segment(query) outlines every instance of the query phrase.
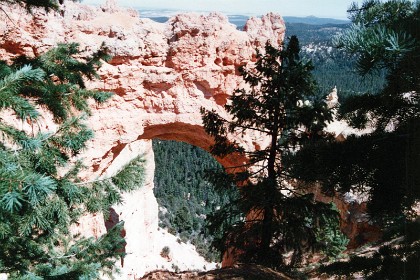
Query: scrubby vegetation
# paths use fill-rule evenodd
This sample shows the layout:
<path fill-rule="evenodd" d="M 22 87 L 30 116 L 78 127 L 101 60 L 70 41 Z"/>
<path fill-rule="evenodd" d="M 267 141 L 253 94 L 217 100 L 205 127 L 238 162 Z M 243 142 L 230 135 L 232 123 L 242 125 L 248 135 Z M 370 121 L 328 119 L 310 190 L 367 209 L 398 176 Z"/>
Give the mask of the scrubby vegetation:
<path fill-rule="evenodd" d="M 168 246 L 164 246 L 161 251 L 160 255 L 164 258 L 168 258 L 170 253 L 170 248 Z"/>

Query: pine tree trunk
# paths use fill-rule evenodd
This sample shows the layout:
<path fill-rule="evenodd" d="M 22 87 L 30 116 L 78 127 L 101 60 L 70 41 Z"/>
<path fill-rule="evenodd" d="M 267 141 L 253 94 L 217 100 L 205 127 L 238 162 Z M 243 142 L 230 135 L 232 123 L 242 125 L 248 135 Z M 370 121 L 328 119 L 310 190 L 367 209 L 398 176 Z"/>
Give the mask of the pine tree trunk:
<path fill-rule="evenodd" d="M 264 215 L 262 228 L 261 245 L 260 249 L 261 251 L 260 258 L 265 256 L 263 255 L 269 252 L 272 235 L 272 228 L 274 216 L 274 204 L 273 199 L 275 198 L 276 184 L 276 179 L 275 164 L 277 153 L 278 124 L 276 122 L 271 135 L 271 142 L 270 151 L 267 168 L 268 172 L 268 184 L 264 185 L 266 189 L 265 194 L 266 203 L 264 209 Z"/>

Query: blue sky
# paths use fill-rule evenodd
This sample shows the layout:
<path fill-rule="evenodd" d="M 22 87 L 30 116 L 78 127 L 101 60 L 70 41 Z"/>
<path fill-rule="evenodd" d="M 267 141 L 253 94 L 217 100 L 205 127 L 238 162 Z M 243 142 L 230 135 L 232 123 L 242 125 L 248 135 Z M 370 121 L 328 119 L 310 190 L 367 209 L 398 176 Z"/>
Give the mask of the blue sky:
<path fill-rule="evenodd" d="M 346 11 L 352 2 L 362 3 L 362 0 L 273 0 L 116 0 L 120 6 L 125 6 L 134 8 L 143 9 L 164 9 L 180 11 L 195 11 L 199 12 L 214 11 L 223 12 L 229 14 L 260 15 L 269 12 L 279 13 L 283 16 L 306 16 L 313 15 L 319 17 L 328 17 L 342 19 L 347 19 Z M 83 0 L 82 2 L 86 4 L 93 4 L 95 5 L 105 3 L 105 0 Z"/>

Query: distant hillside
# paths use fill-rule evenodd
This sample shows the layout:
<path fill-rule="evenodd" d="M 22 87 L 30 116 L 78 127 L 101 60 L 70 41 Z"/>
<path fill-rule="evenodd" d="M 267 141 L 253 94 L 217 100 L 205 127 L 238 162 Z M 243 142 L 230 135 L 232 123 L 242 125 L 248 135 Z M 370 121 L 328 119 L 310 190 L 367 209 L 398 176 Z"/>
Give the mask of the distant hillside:
<path fill-rule="evenodd" d="M 302 46 L 312 44 L 317 44 L 321 43 L 325 45 L 331 46 L 331 40 L 333 36 L 338 34 L 342 32 L 350 26 L 347 24 L 325 24 L 319 25 L 304 23 L 286 22 L 286 36 L 289 37 L 293 35 L 297 35 Z"/>
<path fill-rule="evenodd" d="M 286 27 L 289 24 L 298 24 L 315 25 L 319 26 L 320 25 L 343 25 L 348 24 L 351 22 L 347 20 L 342 20 L 330 18 L 320 18 L 312 16 L 304 17 L 300 17 L 282 16 L 286 23 Z M 239 28 L 242 28 L 245 24 L 249 16 L 239 15 L 228 15 L 229 21 L 234 24 Z"/>
<path fill-rule="evenodd" d="M 163 23 L 167 21 L 168 21 L 169 17 L 163 16 L 140 16 L 143 18 L 148 18 L 156 22 Z"/>
<path fill-rule="evenodd" d="M 374 93 L 383 86 L 385 73 L 383 71 L 376 75 L 372 75 L 364 78 L 360 77 L 356 71 L 356 62 L 354 57 L 333 47 L 332 38 L 338 34 L 349 28 L 350 24 L 323 24 L 319 25 L 303 23 L 286 22 L 286 38 L 295 35 L 299 38 L 300 45 L 302 48 L 302 56 L 311 59 L 315 68 L 312 73 L 318 84 L 320 95 L 324 95 L 330 92 L 332 88 L 337 87 L 340 100 L 349 95 L 358 94 L 365 92 Z"/>
<path fill-rule="evenodd" d="M 288 23 L 299 23 L 313 25 L 338 24 L 347 24 L 350 22 L 347 20 L 342 20 L 330 18 L 320 18 L 313 16 L 304 17 L 300 17 L 284 16 L 284 20 Z M 140 16 L 143 18 L 149 18 L 157 22 L 163 23 L 167 21 L 171 16 L 178 13 L 174 11 L 161 10 L 163 11 L 155 10 L 139 10 Z M 244 26 L 249 17 L 250 16 L 242 15 L 227 15 L 231 23 L 235 25 L 240 29 Z"/>
<path fill-rule="evenodd" d="M 342 20 L 330 18 L 319 18 L 314 16 L 302 17 L 285 16 L 283 17 L 287 24 L 288 23 L 301 23 L 313 25 L 335 24 L 347 24 L 351 22 L 348 20 Z"/>

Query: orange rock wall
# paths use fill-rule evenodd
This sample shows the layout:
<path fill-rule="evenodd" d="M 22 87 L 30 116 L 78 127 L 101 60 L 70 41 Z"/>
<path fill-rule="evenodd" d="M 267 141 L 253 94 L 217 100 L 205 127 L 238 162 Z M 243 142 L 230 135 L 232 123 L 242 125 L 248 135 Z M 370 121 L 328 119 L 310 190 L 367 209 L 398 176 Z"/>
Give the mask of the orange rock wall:
<path fill-rule="evenodd" d="M 121 279 L 134 279 L 157 267 L 146 261 L 153 254 L 158 255 L 161 248 L 158 240 L 154 238 L 158 225 L 158 207 L 153 194 L 153 179 L 154 165 L 150 139 L 158 138 L 182 141 L 207 149 L 212 141 L 205 133 L 201 123 L 200 107 L 217 110 L 221 115 L 226 115 L 222 107 L 231 93 L 243 83 L 238 71 L 238 67 L 255 61 L 255 48 L 264 46 L 267 40 L 278 46 L 283 40 L 285 28 L 283 20 L 279 15 L 269 14 L 259 19 L 253 18 L 249 20 L 244 31 L 237 30 L 224 15 L 216 13 L 206 15 L 194 14 L 177 15 L 164 24 L 144 19 L 135 11 L 122 9 L 115 6 L 114 1 L 109 1 L 102 7 L 93 7 L 66 1 L 60 11 L 47 13 L 42 10 L 35 10 L 32 15 L 17 6 L 2 6 L 5 12 L 0 13 L 0 60 L 8 60 L 23 54 L 30 56 L 40 55 L 60 42 L 78 42 L 85 58 L 98 49 L 103 41 L 110 50 L 114 58 L 99 69 L 101 79 L 89 82 L 88 87 L 116 92 L 115 96 L 104 105 L 91 104 L 93 114 L 88 121 L 95 134 L 86 151 L 80 156 L 89 168 L 81 175 L 87 180 L 111 176 L 137 155 L 142 154 L 147 160 L 146 166 L 147 172 L 146 184 L 138 191 L 123 195 L 125 203 L 114 207 L 119 220 L 124 220 L 127 244 Z M 89 236 L 99 236 L 106 231 L 103 215 L 85 216 L 73 230 Z M 253 143 L 264 143 L 263 139 L 250 135 L 243 143 L 253 149 Z M 47 117 L 38 121 L 44 130 L 55 129 Z M 229 164 L 236 159 L 228 159 L 224 164 Z"/>
<path fill-rule="evenodd" d="M 111 176 L 139 154 L 146 158 L 147 177 L 145 186 L 138 191 L 124 195 L 124 204 L 116 206 L 114 210 L 120 220 L 124 220 L 127 242 L 122 279 L 133 279 L 156 268 L 141 261 L 160 253 L 159 241 L 153 238 L 158 226 L 158 206 L 153 194 L 153 179 L 154 165 L 150 139 L 157 138 L 183 141 L 207 150 L 213 141 L 204 131 L 199 111 L 201 107 L 215 110 L 223 116 L 228 117 L 223 109 L 229 95 L 236 89 L 245 85 L 238 71 L 238 67 L 255 62 L 255 48 L 262 48 L 267 40 L 278 47 L 284 39 L 285 25 L 280 15 L 269 14 L 260 18 L 250 18 L 243 31 L 239 31 L 224 15 L 217 13 L 202 15 L 194 13 L 174 16 L 167 23 L 158 23 L 143 18 L 135 11 L 118 8 L 111 0 L 104 7 L 92 7 L 67 1 L 60 11 L 47 13 L 40 9 L 30 15 L 24 10 L 15 6 L 2 6 L 5 12 L 0 14 L 0 60 L 8 60 L 23 54 L 30 56 L 40 55 L 60 42 L 78 42 L 85 58 L 97 50 L 104 41 L 114 58 L 99 69 L 100 80 L 90 81 L 88 87 L 117 93 L 110 101 L 102 105 L 91 104 L 93 114 L 88 121 L 95 134 L 86 151 L 80 156 L 89 168 L 82 176 L 87 180 Z M 99 236 L 106 231 L 102 215 L 84 217 L 74 230 L 90 236 Z M 266 145 L 267 140 L 256 135 L 249 135 L 241 142 L 250 149 Z M 45 129 L 53 129 L 53 125 L 48 118 L 39 121 Z M 220 162 L 231 166 L 239 158 L 228 158 Z"/>

